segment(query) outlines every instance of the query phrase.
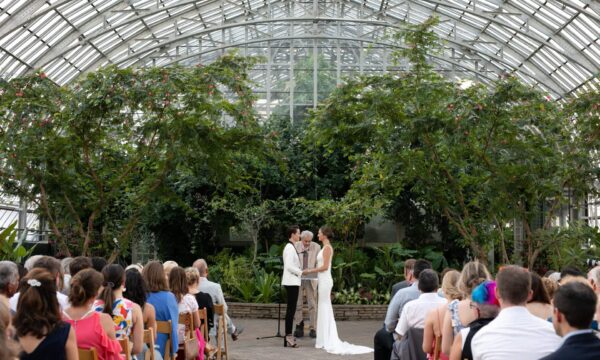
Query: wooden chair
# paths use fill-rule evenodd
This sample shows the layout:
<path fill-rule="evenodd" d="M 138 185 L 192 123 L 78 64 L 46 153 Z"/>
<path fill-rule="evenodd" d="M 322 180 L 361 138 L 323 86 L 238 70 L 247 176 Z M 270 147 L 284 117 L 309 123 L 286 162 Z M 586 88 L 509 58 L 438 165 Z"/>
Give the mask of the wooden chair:
<path fill-rule="evenodd" d="M 179 325 L 185 325 L 184 339 L 180 339 L 180 345 L 178 349 L 178 354 L 177 358 L 180 359 L 180 358 L 185 359 L 187 351 L 186 350 L 186 346 L 193 346 L 198 347 L 198 341 L 196 336 L 194 324 L 193 313 L 189 312 L 184 313 L 179 313 Z"/>
<path fill-rule="evenodd" d="M 126 337 L 118 340 L 121 346 L 122 350 L 122 352 L 125 356 L 125 360 L 131 360 L 131 353 L 129 345 L 129 339 Z"/>
<path fill-rule="evenodd" d="M 98 356 L 97 352 L 95 348 L 85 349 L 78 348 L 78 356 L 80 360 L 98 360 Z"/>
<path fill-rule="evenodd" d="M 154 333 L 152 328 L 149 328 L 144 330 L 143 337 L 143 342 L 147 345 L 148 349 L 146 352 L 145 359 L 143 360 L 155 360 L 154 351 L 155 342 L 154 339 Z"/>
<path fill-rule="evenodd" d="M 167 340 L 165 344 L 164 355 L 164 360 L 171 360 L 171 344 L 172 340 L 171 337 L 172 327 L 170 319 L 169 321 L 156 321 L 157 325 L 157 333 L 160 334 L 166 334 L 167 336 Z"/>
<path fill-rule="evenodd" d="M 205 340 L 208 344 L 209 339 L 208 328 L 208 322 L 207 309 L 203 308 L 198 310 L 200 322 L 199 326 L 200 328 L 201 333 L 202 333 Z"/>
<path fill-rule="evenodd" d="M 225 322 L 225 313 L 223 304 L 214 304 L 214 312 L 219 316 L 217 327 L 217 360 L 228 359 L 227 342 L 227 328 Z"/>

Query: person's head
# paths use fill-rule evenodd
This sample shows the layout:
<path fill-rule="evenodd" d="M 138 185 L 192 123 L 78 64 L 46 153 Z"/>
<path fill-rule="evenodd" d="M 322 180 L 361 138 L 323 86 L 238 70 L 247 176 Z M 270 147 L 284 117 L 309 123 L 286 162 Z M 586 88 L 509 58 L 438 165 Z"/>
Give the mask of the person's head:
<path fill-rule="evenodd" d="M 139 263 L 134 263 L 136 264 L 131 264 L 126 267 L 125 269 L 126 271 L 130 269 L 136 269 L 141 274 L 143 270 L 143 266 Z"/>
<path fill-rule="evenodd" d="M 423 271 L 428 269 L 432 269 L 431 263 L 429 261 L 422 259 L 418 259 L 417 261 L 416 259 L 413 269 L 413 275 L 415 279 L 415 280 L 419 280 L 420 275 Z"/>
<path fill-rule="evenodd" d="M 163 267 L 167 280 L 168 281 L 170 273 L 172 269 L 178 266 L 178 264 L 174 261 L 170 260 L 163 263 Z"/>
<path fill-rule="evenodd" d="M 147 285 L 149 292 L 170 291 L 168 285 L 162 264 L 158 261 L 149 261 L 144 268 L 142 274 Z"/>
<path fill-rule="evenodd" d="M 148 293 L 146 284 L 143 278 L 141 273 L 136 269 L 128 269 L 125 273 L 125 291 L 123 292 L 123 296 L 143 308 L 146 302 Z"/>
<path fill-rule="evenodd" d="M 172 269 L 169 278 L 169 285 L 170 291 L 174 294 L 176 299 L 178 303 L 181 303 L 182 299 L 188 292 L 188 288 L 187 279 L 185 271 L 182 267 L 177 266 Z"/>
<path fill-rule="evenodd" d="M 469 297 L 473 289 L 481 283 L 487 280 L 492 279 L 485 265 L 477 261 L 471 261 L 464 265 L 458 282 L 458 286 L 459 290 L 463 293 L 463 297 Z"/>
<path fill-rule="evenodd" d="M 72 307 L 78 307 L 87 306 L 89 302 L 92 302 L 98 296 L 99 290 L 104 280 L 101 273 L 92 268 L 82 270 L 72 277 L 71 282 L 71 287 L 68 298 Z"/>
<path fill-rule="evenodd" d="M 528 302 L 536 302 L 541 303 L 550 304 L 550 297 L 549 297 L 545 287 L 543 284 L 542 279 L 538 274 L 534 272 L 530 272 L 531 280 L 531 285 L 532 295 Z"/>
<path fill-rule="evenodd" d="M 503 308 L 511 306 L 525 306 L 531 293 L 531 277 L 528 271 L 522 267 L 513 265 L 502 268 L 498 273 L 496 279 L 496 285 L 497 296 L 500 300 L 500 303 Z"/>
<path fill-rule="evenodd" d="M 548 295 L 548 298 L 552 301 L 553 298 L 555 293 L 558 288 L 559 287 L 558 282 L 546 277 L 545 276 L 542 280 L 543 285 Z"/>
<path fill-rule="evenodd" d="M 498 299 L 496 296 L 496 282 L 492 281 L 486 280 L 474 288 L 471 294 L 471 302 L 477 314 L 476 314 L 478 318 L 495 318 L 500 310 L 499 308 L 500 304 Z"/>
<path fill-rule="evenodd" d="M 125 270 L 121 265 L 117 264 L 111 264 L 105 266 L 102 271 L 103 281 L 103 287 L 102 291 L 98 297 L 104 302 L 103 312 L 112 315 L 113 305 L 116 297 L 114 293 L 116 289 L 121 289 L 125 282 Z"/>
<path fill-rule="evenodd" d="M 18 358 L 19 348 L 16 342 L 12 339 L 14 335 L 10 329 L 10 322 L 11 318 L 10 309 L 7 298 L 0 294 L 0 359 L 14 359 Z"/>
<path fill-rule="evenodd" d="M 91 258 L 92 266 L 96 271 L 101 273 L 103 268 L 107 265 L 107 261 L 104 258 L 100 257 L 93 257 Z"/>
<path fill-rule="evenodd" d="M 199 273 L 200 277 L 207 277 L 208 275 L 208 267 L 206 261 L 203 259 L 198 259 L 193 263 L 193 267 L 197 269 Z"/>
<path fill-rule="evenodd" d="M 30 257 L 25 261 L 24 266 L 27 270 L 28 272 L 29 270 L 33 269 L 35 262 L 44 256 L 42 255 L 34 255 Z"/>
<path fill-rule="evenodd" d="M 591 287 L 576 281 L 565 284 L 559 287 L 555 294 L 553 301 L 554 305 L 553 324 L 557 334 L 563 336 L 573 330 L 582 330 L 590 328 L 596 310 L 597 296 L 591 288 Z"/>
<path fill-rule="evenodd" d="M 331 227 L 325 226 L 324 226 L 320 228 L 318 232 L 318 238 L 321 242 L 322 241 L 325 239 L 329 240 L 329 241 L 333 240 L 334 236 L 334 233 Z"/>
<path fill-rule="evenodd" d="M 419 276 L 418 289 L 423 293 L 428 293 L 437 292 L 439 285 L 439 278 L 437 274 L 434 270 L 430 269 L 426 269 L 421 272 Z"/>
<path fill-rule="evenodd" d="M 185 269 L 185 273 L 187 281 L 188 288 L 197 286 L 199 283 L 200 276 L 199 272 L 196 268 L 192 267 L 188 267 L 186 268 Z"/>
<path fill-rule="evenodd" d="M 569 265 L 564 267 L 561 271 L 560 276 L 560 282 L 561 286 L 564 282 L 564 279 L 568 277 L 568 276 L 579 277 L 585 277 L 582 271 L 577 267 L 572 265 Z"/>
<path fill-rule="evenodd" d="M 92 268 L 92 262 L 90 258 L 82 256 L 74 257 L 69 266 L 71 276 L 73 276 L 83 269 Z"/>
<path fill-rule="evenodd" d="M 594 291 L 598 294 L 600 294 L 600 266 L 596 266 L 589 271 L 588 274 L 587 278 Z"/>
<path fill-rule="evenodd" d="M 306 247 L 310 246 L 311 243 L 314 236 L 314 235 L 311 231 L 305 230 L 301 232 L 300 237 L 303 244 Z"/>
<path fill-rule="evenodd" d="M 61 260 L 61 263 L 63 274 L 69 274 L 70 276 L 70 270 L 69 266 L 73 259 L 72 257 L 66 257 Z"/>
<path fill-rule="evenodd" d="M 19 277 L 18 268 L 16 264 L 10 261 L 0 261 L 0 294 L 5 296 L 9 298 L 17 291 L 19 284 Z"/>
<path fill-rule="evenodd" d="M 298 241 L 300 236 L 300 229 L 298 225 L 292 225 L 287 228 L 286 234 L 289 240 L 293 241 L 294 242 Z"/>
<path fill-rule="evenodd" d="M 404 279 L 410 282 L 414 281 L 414 276 L 413 271 L 416 260 L 411 258 L 404 261 Z"/>
<path fill-rule="evenodd" d="M 56 294 L 57 290 L 56 277 L 44 268 L 33 268 L 22 281 L 21 291 L 17 306 L 17 310 L 14 319 L 14 324 L 18 338 L 29 334 L 40 339 L 50 333 L 61 320 L 61 313 Z"/>
<path fill-rule="evenodd" d="M 47 256 L 42 256 L 34 263 L 33 268 L 41 268 L 45 269 L 51 273 L 55 278 L 57 282 L 57 288 L 62 290 L 63 286 L 63 277 L 62 268 L 61 264 L 59 260 L 53 257 Z"/>
<path fill-rule="evenodd" d="M 464 297 L 457 287 L 460 274 L 457 270 L 450 270 L 445 273 L 442 282 L 442 290 L 445 296 L 449 301 L 454 300 L 460 300 Z"/>

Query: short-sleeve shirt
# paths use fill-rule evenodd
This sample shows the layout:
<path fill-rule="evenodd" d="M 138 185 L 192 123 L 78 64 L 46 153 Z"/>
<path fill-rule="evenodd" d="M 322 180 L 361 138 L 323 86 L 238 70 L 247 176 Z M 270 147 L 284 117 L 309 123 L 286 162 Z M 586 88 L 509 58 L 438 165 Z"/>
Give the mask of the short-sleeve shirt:
<path fill-rule="evenodd" d="M 133 324 L 133 311 L 134 303 L 126 298 L 119 298 L 114 301 L 111 314 L 115 327 L 115 331 L 117 339 L 125 338 L 130 336 L 131 331 Z M 101 300 L 96 300 L 93 306 L 94 310 L 101 313 L 104 309 L 104 302 Z"/>

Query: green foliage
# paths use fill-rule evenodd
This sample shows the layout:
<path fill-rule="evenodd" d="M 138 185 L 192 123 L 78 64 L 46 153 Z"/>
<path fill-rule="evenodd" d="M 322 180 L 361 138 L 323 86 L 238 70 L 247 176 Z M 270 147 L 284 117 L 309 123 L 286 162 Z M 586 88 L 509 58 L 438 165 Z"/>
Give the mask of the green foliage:
<path fill-rule="evenodd" d="M 26 232 L 19 237 L 16 228 L 17 222 L 14 222 L 5 229 L 0 232 L 0 260 L 7 260 L 19 263 L 33 252 L 35 246 L 27 250 L 22 244 L 26 237 Z"/>

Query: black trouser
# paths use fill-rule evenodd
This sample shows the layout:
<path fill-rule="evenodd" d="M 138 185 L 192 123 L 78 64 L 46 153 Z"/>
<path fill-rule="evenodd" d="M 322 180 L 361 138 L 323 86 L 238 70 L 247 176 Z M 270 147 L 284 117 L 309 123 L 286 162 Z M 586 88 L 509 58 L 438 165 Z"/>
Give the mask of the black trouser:
<path fill-rule="evenodd" d="M 293 331 L 293 322 L 298 300 L 299 290 L 300 286 L 289 286 L 285 285 L 287 297 L 287 304 L 285 322 L 285 335 L 291 335 Z"/>
<path fill-rule="evenodd" d="M 394 342 L 393 334 L 389 332 L 384 328 L 382 328 L 375 334 L 374 339 L 374 360 L 389 360 L 391 356 L 392 351 Z"/>

